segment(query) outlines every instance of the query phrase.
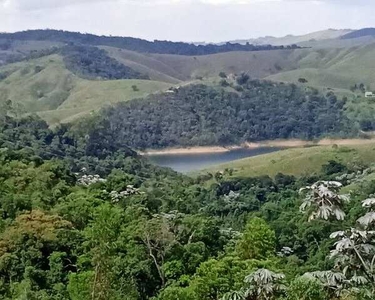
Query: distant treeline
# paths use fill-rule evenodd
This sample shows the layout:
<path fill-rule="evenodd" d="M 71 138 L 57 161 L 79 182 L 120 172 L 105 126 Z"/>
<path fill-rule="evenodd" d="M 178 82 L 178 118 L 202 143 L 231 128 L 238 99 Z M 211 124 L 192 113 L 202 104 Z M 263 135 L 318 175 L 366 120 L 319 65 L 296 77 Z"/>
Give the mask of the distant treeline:
<path fill-rule="evenodd" d="M 204 45 L 197 45 L 181 42 L 162 41 L 156 40 L 152 42 L 136 38 L 126 37 L 98 36 L 90 34 L 84 34 L 80 33 L 55 30 L 31 30 L 14 33 L 0 33 L 0 39 L 10 40 L 26 40 L 49 41 L 68 43 L 91 45 L 103 45 L 121 48 L 139 52 L 165 54 L 190 55 L 204 55 L 234 51 L 252 51 L 267 50 L 290 49 L 298 48 L 298 45 L 285 46 L 287 47 L 281 46 L 261 45 L 261 46 L 249 44 L 244 45 L 227 43 L 223 45 L 216 45 L 212 44 Z"/>
<path fill-rule="evenodd" d="M 114 137 L 116 141 L 126 141 L 127 145 L 135 149 L 150 148 L 159 148 L 177 146 L 218 145 L 227 145 L 236 144 L 247 141 L 256 141 L 281 138 L 285 139 L 289 138 L 312 139 L 328 135 L 347 136 L 351 131 L 346 117 L 343 113 L 344 101 L 338 100 L 332 93 L 325 96 L 320 95 L 317 91 L 301 89 L 294 85 L 281 84 L 259 81 L 249 81 L 241 85 L 242 92 L 235 93 L 200 85 L 189 86 L 180 88 L 165 94 L 154 95 L 146 99 L 119 104 L 114 107 L 103 110 L 97 122 L 97 130 L 101 135 Z"/>

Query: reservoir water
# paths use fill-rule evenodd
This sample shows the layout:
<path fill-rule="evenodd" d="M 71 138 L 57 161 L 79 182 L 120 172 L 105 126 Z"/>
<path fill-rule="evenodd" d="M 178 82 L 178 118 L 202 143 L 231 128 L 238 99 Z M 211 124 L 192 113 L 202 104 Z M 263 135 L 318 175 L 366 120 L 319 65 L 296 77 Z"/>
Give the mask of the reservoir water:
<path fill-rule="evenodd" d="M 160 166 L 172 168 L 174 170 L 179 172 L 184 173 L 201 170 L 211 166 L 221 164 L 240 159 L 259 155 L 273 152 L 281 150 L 281 148 L 271 147 L 267 147 L 263 148 L 249 149 L 245 148 L 237 149 L 226 152 L 216 153 L 183 154 L 172 154 L 152 155 L 148 155 L 147 158 L 153 163 Z"/>

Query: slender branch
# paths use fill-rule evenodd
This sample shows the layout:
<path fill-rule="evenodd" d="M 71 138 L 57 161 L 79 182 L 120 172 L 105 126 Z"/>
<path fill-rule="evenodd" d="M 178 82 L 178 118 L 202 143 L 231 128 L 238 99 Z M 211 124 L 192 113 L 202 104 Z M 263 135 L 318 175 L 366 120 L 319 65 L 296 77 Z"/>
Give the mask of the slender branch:
<path fill-rule="evenodd" d="M 369 278 L 373 285 L 375 284 L 373 276 L 370 274 L 369 273 L 369 268 L 360 254 L 355 245 L 354 244 L 353 249 L 360 260 L 364 268 L 364 271 L 367 277 Z M 371 273 L 371 270 L 370 271 Z"/>
<path fill-rule="evenodd" d="M 195 229 L 189 237 L 188 242 L 189 245 L 191 243 L 194 236 L 196 232 L 196 231 Z"/>
<path fill-rule="evenodd" d="M 144 243 L 147 247 L 148 248 L 150 257 L 152 258 L 156 268 L 157 268 L 158 273 L 160 278 L 162 282 L 162 285 L 164 288 L 165 284 L 165 280 L 163 272 L 160 266 L 159 265 L 157 260 L 155 256 L 152 251 L 153 247 L 149 238 L 147 234 L 145 240 L 143 240 Z"/>
<path fill-rule="evenodd" d="M 96 299 L 95 298 L 96 284 L 96 283 L 98 275 L 99 267 L 100 267 L 100 263 L 99 262 L 95 269 L 95 275 L 93 285 L 92 298 L 91 296 L 92 300 Z"/>

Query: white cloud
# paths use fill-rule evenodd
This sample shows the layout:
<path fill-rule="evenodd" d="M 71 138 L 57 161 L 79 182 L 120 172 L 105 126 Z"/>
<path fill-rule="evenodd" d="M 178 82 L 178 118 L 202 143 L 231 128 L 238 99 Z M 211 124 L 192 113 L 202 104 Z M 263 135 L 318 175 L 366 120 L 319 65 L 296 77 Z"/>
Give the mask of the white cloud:
<path fill-rule="evenodd" d="M 249 38 L 267 35 L 280 36 L 288 34 L 301 34 L 329 28 L 356 28 L 372 26 L 375 7 L 375 1 L 360 0 L 233 0 L 0 0 L 0 31 L 15 31 L 28 29 L 49 28 L 86 32 L 98 34 L 107 34 L 145 38 L 150 40 L 159 39 L 191 41 L 220 41 Z M 363 3 L 369 6 L 364 8 Z"/>
<path fill-rule="evenodd" d="M 325 3 L 348 4 L 357 5 L 370 4 L 374 0 L 297 0 L 0 0 L 0 4 L 4 9 L 21 10 L 21 11 L 36 10 L 51 9 L 60 7 L 73 6 L 84 4 L 91 4 L 99 2 L 102 3 L 130 3 L 135 5 L 144 6 L 171 5 L 186 4 L 196 4 L 219 5 L 235 5 L 264 4 L 268 4 L 274 2 L 286 2 Z"/>

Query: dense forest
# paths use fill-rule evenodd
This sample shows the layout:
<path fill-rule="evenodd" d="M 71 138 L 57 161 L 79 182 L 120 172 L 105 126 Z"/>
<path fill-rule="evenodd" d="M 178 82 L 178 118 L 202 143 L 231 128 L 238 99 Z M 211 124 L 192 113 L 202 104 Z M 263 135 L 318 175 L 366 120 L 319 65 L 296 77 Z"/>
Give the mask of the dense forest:
<path fill-rule="evenodd" d="M 264 45 L 254 45 L 248 44 L 244 45 L 227 43 L 223 45 L 207 44 L 209 45 L 197 45 L 181 42 L 160 41 L 156 40 L 152 42 L 136 38 L 126 37 L 98 36 L 90 34 L 86 34 L 57 30 L 30 30 L 26 31 L 13 33 L 0 33 L 0 40 L 5 40 L 2 42 L 3 48 L 10 44 L 11 41 L 16 40 L 25 41 L 29 40 L 44 41 L 49 41 L 87 45 L 103 45 L 126 49 L 138 52 L 165 54 L 190 55 L 206 55 L 210 54 L 234 51 L 254 51 L 267 50 L 290 49 L 297 49 L 297 45 L 278 46 Z"/>
<path fill-rule="evenodd" d="M 241 84 L 234 87 L 239 91 L 228 92 L 222 89 L 200 85 L 187 86 L 173 89 L 166 93 L 154 95 L 145 99 L 119 104 L 102 112 L 97 121 L 98 131 L 114 134 L 117 141 L 126 141 L 129 146 L 137 149 L 148 148 L 159 148 L 175 146 L 216 145 L 228 145 L 239 144 L 243 142 L 287 138 L 313 139 L 329 135 L 350 135 L 352 130 L 346 117 L 343 112 L 345 101 L 337 99 L 333 92 L 324 97 L 315 90 L 299 88 L 295 85 L 281 84 L 271 82 L 243 79 L 240 75 L 237 81 Z"/>
<path fill-rule="evenodd" d="M 365 200 L 362 208 L 361 202 L 375 193 L 374 182 L 363 182 L 350 199 L 340 195 L 341 183 L 327 180 L 340 179 L 345 186 L 364 175 L 375 171 L 373 167 L 357 163 L 346 166 L 334 161 L 322 167 L 321 173 L 300 178 L 279 174 L 274 178 L 266 177 L 232 179 L 228 177 L 230 170 L 192 178 L 151 165 L 126 146 L 129 141 L 116 139 L 116 132 L 97 131 L 90 123 L 73 128 L 65 126 L 51 130 L 37 116 L 21 116 L 9 100 L 0 110 L 0 299 L 85 300 L 139 299 L 172 300 L 282 300 L 372 299 L 375 284 L 372 258 L 375 253 L 372 230 L 373 211 L 362 217 L 375 203 L 374 199 Z M 308 186 L 300 195 L 299 188 Z M 334 244 L 335 237 L 342 241 Z"/>

